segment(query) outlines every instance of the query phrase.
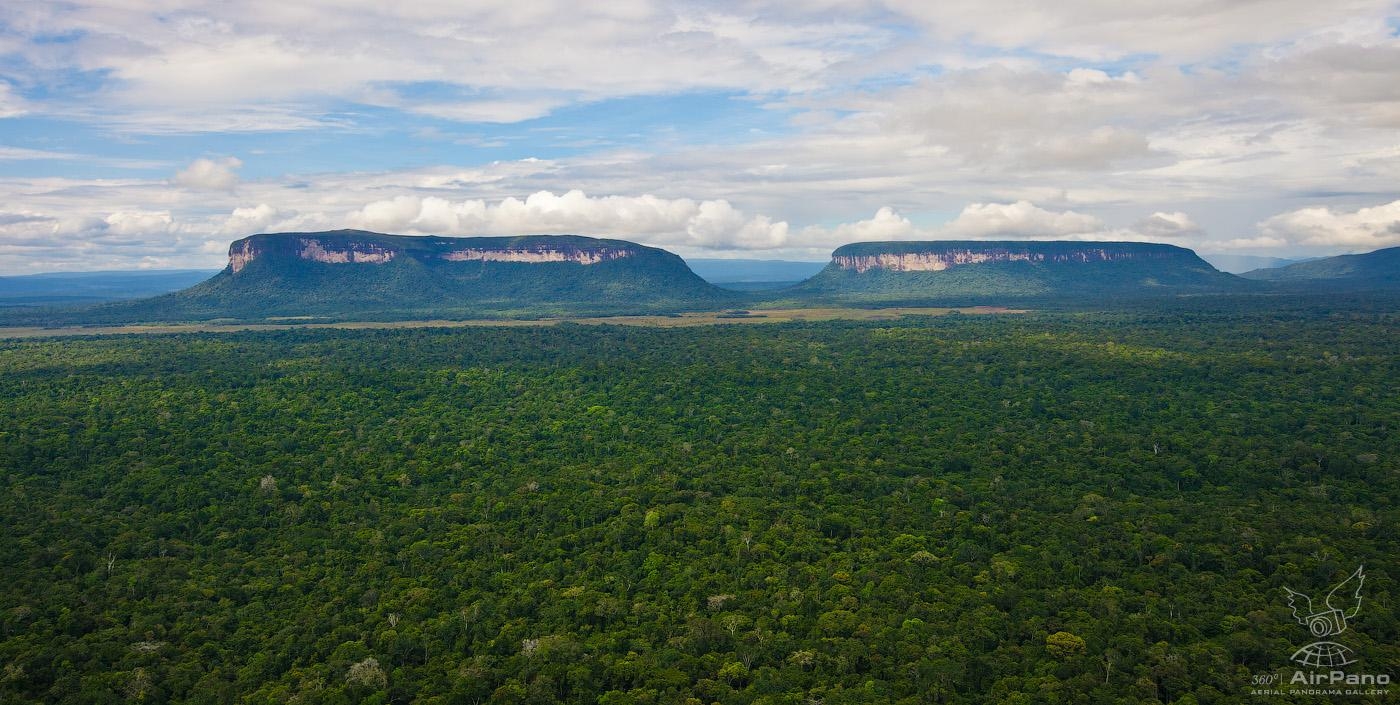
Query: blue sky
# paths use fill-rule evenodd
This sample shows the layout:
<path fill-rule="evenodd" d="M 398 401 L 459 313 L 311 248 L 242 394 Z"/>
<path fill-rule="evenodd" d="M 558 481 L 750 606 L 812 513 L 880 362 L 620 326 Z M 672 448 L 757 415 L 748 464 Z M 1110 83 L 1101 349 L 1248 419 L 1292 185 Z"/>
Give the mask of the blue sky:
<path fill-rule="evenodd" d="M 325 109 L 320 116 L 333 126 L 318 130 L 201 132 L 149 135 L 112 133 L 103 124 L 31 114 L 4 120 L 4 146 L 93 157 L 97 159 L 54 158 L 42 154 L 0 161 L 0 177 L 61 176 L 84 178 L 164 177 L 198 157 L 243 155 L 242 179 L 273 179 L 289 173 L 404 170 L 444 164 L 475 164 L 532 158 L 562 159 L 604 149 L 634 148 L 663 149 L 678 143 L 721 146 L 788 132 L 789 109 L 767 108 L 739 93 L 707 91 L 690 93 L 618 97 L 563 106 L 543 116 L 511 123 L 464 123 L 374 106 L 344 104 Z"/>
<path fill-rule="evenodd" d="M 1004 238 L 1149 240 L 1178 243 L 1205 252 L 1309 256 L 1400 245 L 1400 10 L 1387 1 L 1241 3 L 1225 0 L 1110 3 L 1082 0 L 1030 7 L 1008 0 L 938 3 L 890 0 L 812 4 L 618 1 L 589 8 L 559 1 L 385 4 L 351 0 L 331 6 L 257 0 L 103 4 L 78 1 L 0 7 L 0 274 L 58 270 L 219 266 L 230 240 L 255 232 L 350 227 L 414 234 L 577 233 L 637 240 L 692 256 L 822 259 L 837 244 L 866 239 Z"/>

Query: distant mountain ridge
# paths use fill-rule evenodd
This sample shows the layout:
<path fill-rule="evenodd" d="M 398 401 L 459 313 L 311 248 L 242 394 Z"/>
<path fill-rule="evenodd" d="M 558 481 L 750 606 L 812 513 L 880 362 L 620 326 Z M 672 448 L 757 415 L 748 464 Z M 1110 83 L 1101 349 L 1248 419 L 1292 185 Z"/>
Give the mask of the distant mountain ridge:
<path fill-rule="evenodd" d="M 1400 287 L 1400 247 L 1390 247 L 1362 254 L 1350 254 L 1305 261 L 1278 268 L 1257 269 L 1240 275 L 1246 278 L 1286 286 L 1328 286 L 1336 288 L 1391 288 Z"/>
<path fill-rule="evenodd" d="M 1289 258 L 1265 256 L 1222 253 L 1200 253 L 1202 258 L 1213 266 L 1221 271 L 1234 274 L 1239 274 L 1257 269 L 1276 268 L 1303 261 L 1307 258 Z"/>
<path fill-rule="evenodd" d="M 862 300 L 901 300 L 942 298 L 954 301 L 1046 297 L 1117 295 L 1162 295 L 1240 290 L 1251 283 L 1218 271 L 1189 249 L 1157 243 L 1051 241 L 902 241 L 853 243 L 834 250 L 831 263 L 816 276 L 793 289 L 793 293 Z"/>
<path fill-rule="evenodd" d="M 132 270 L 124 271 L 60 272 L 6 276 L 0 276 L 0 306 L 28 306 L 73 304 L 148 297 L 192 286 L 212 276 L 215 272 L 208 270 Z"/>
<path fill-rule="evenodd" d="M 711 283 L 722 284 L 769 282 L 800 282 L 813 276 L 825 266 L 826 262 L 750 259 L 726 259 L 686 258 L 686 262 L 695 273 Z"/>

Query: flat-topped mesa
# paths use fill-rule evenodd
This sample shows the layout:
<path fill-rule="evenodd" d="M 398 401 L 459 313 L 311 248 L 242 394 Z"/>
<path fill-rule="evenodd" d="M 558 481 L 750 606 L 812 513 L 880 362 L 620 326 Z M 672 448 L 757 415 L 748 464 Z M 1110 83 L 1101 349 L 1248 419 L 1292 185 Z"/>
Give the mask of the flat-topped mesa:
<path fill-rule="evenodd" d="M 450 316 L 456 317 L 600 315 L 622 313 L 648 314 L 715 307 L 730 303 L 736 295 L 711 285 L 691 271 L 681 257 L 662 249 L 622 240 L 570 235 L 543 235 L 488 237 L 407 236 L 354 230 L 255 234 L 230 245 L 228 267 L 208 280 L 171 296 L 163 311 L 145 315 L 175 316 L 178 320 L 304 316 L 347 318 Z"/>
<path fill-rule="evenodd" d="M 798 286 L 797 290 L 830 300 L 889 301 L 1003 301 L 1016 298 L 1100 299 L 1106 295 L 1147 296 L 1242 290 L 1249 283 L 1216 270 L 1189 249 L 1157 243 L 1069 241 L 924 241 L 920 242 L 869 242 L 848 244 L 835 250 L 831 261 L 820 273 Z"/>
<path fill-rule="evenodd" d="M 343 230 L 320 233 L 286 233 L 254 235 L 232 243 L 229 252 L 229 271 L 235 274 L 243 270 L 256 259 L 267 258 L 335 264 L 384 264 L 406 256 L 420 261 L 526 263 L 567 263 L 591 265 L 636 255 L 647 248 L 631 243 L 574 236 L 538 236 L 453 238 L 386 235 L 361 231 Z"/>
<path fill-rule="evenodd" d="M 837 267 L 861 273 L 876 270 L 896 272 L 918 272 L 943 271 L 957 266 L 1015 262 L 1050 263 L 1081 263 L 1180 259 L 1193 256 L 1189 250 L 1169 245 L 1150 243 L 1036 241 L 1014 242 L 944 241 L 940 242 L 877 242 L 857 243 L 839 248 L 833 253 L 832 263 Z"/>

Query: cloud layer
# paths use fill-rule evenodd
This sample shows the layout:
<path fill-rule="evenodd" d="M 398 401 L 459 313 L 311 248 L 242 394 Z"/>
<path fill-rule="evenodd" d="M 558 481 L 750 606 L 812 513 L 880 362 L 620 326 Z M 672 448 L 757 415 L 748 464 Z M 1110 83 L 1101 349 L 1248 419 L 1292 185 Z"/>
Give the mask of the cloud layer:
<path fill-rule="evenodd" d="M 668 199 L 651 195 L 593 197 L 577 190 L 560 193 L 540 191 L 521 198 L 451 200 L 437 196 L 402 195 L 341 209 L 324 209 L 316 193 L 297 208 L 280 208 L 264 203 L 180 218 L 166 210 L 121 210 L 79 218 L 32 211 L 0 211 L 0 255 L 37 263 L 36 270 L 81 268 L 95 258 L 108 267 L 190 266 L 222 267 L 229 240 L 260 232 L 305 231 L 346 228 L 419 235 L 503 235 L 567 233 L 629 239 L 691 255 L 724 253 L 822 259 L 836 246 L 857 241 L 938 239 L 1052 239 L 1168 242 L 1210 251 L 1258 247 L 1258 241 L 1213 241 L 1187 214 L 1179 212 L 1154 212 L 1125 227 L 1111 227 L 1098 217 L 1074 211 L 1044 208 L 1027 201 L 969 204 L 947 222 L 921 228 L 891 207 L 881 207 L 869 218 L 834 224 L 797 227 L 765 214 L 746 212 L 723 200 Z M 1349 212 L 1309 209 L 1280 214 L 1260 224 L 1261 237 L 1273 243 L 1309 246 L 1348 243 L 1370 248 L 1400 243 L 1400 203 Z"/>

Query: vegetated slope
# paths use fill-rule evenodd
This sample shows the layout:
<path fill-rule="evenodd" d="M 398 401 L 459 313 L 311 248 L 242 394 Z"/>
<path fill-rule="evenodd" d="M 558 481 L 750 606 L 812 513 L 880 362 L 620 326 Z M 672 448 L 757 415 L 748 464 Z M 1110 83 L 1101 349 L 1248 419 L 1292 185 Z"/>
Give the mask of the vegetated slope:
<path fill-rule="evenodd" d="M 403 236 L 346 230 L 329 232 L 261 234 L 232 243 L 229 265 L 214 277 L 189 289 L 144 301 L 98 307 L 76 314 L 87 322 L 158 320 L 255 319 L 271 317 L 382 318 L 514 316 L 662 312 L 726 303 L 730 295 L 696 276 L 676 254 L 630 242 L 575 236 L 537 236 L 460 238 Z"/>
<path fill-rule="evenodd" d="M 831 263 L 815 277 L 784 293 L 840 300 L 940 300 L 952 302 L 1008 301 L 1018 299 L 1082 299 L 1109 295 L 1135 297 L 1238 291 L 1252 287 L 1251 283 L 1218 271 L 1188 249 L 1163 244 L 1102 242 L 1034 241 L 930 241 L 926 242 L 871 242 L 850 244 L 835 250 Z"/>
<path fill-rule="evenodd" d="M 1337 288 L 1387 288 L 1400 287 L 1400 247 L 1391 247 L 1363 254 L 1343 255 L 1301 262 L 1283 267 L 1253 270 L 1240 275 L 1246 278 L 1271 282 L 1286 286 L 1304 286 L 1308 287 L 1325 286 Z"/>

